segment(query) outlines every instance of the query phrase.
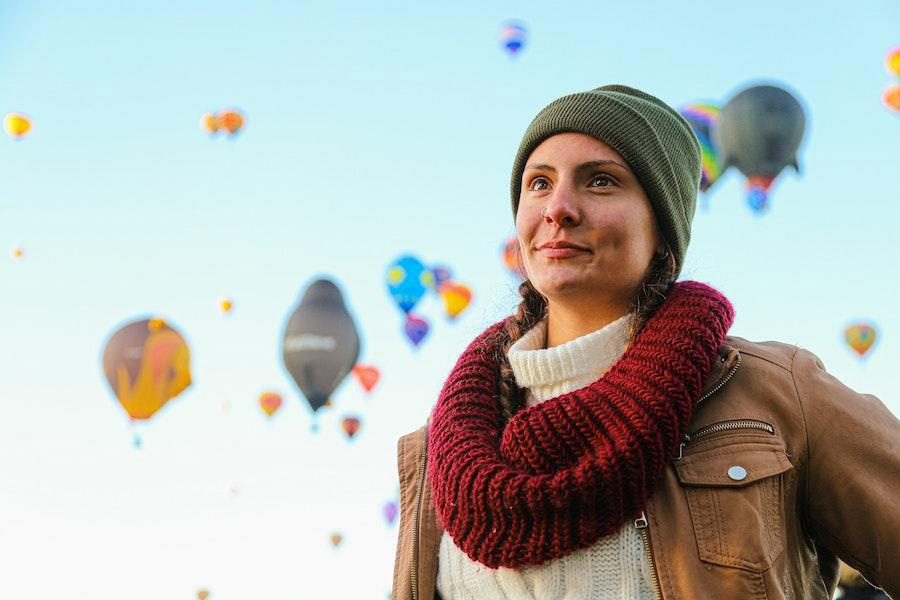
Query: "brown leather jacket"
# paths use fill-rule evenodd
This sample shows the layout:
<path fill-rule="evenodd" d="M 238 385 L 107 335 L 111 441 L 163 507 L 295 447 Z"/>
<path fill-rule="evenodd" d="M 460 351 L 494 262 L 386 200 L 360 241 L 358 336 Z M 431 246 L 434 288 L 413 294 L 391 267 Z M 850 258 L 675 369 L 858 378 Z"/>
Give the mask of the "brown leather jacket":
<path fill-rule="evenodd" d="M 636 527 L 641 528 L 661 598 L 666 600 L 725 599 L 831 599 L 838 580 L 838 557 L 859 570 L 870 581 L 900 600 L 900 423 L 875 396 L 854 393 L 826 372 L 821 362 L 810 352 L 775 342 L 755 343 L 731 336 L 719 351 L 720 359 L 710 376 L 694 414 L 680 457 L 673 457 Z M 393 588 L 393 600 L 432 600 L 436 595 L 437 554 L 442 529 L 436 517 L 426 476 L 426 426 L 400 439 L 398 447 L 401 512 Z"/>

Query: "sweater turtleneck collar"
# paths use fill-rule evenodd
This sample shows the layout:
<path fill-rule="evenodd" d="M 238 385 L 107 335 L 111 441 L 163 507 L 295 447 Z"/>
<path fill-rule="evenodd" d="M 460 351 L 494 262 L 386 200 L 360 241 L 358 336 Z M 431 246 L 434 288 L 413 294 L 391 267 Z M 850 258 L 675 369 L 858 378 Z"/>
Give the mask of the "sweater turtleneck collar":
<path fill-rule="evenodd" d="M 628 343 L 628 334 L 634 314 L 629 313 L 600 329 L 555 347 L 546 349 L 547 323 L 546 317 L 527 332 L 508 349 L 507 356 L 518 386 L 528 389 L 527 405 L 532 405 L 557 396 L 568 393 L 586 386 L 601 378 L 624 353 Z"/>

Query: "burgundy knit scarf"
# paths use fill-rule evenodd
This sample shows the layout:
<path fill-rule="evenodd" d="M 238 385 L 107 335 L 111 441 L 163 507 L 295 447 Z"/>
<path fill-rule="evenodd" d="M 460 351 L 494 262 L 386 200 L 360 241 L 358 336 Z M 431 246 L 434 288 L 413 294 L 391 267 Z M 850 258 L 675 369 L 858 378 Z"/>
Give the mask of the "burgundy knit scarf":
<path fill-rule="evenodd" d="M 504 322 L 491 326 L 467 348 L 448 377 L 432 415 L 428 436 L 428 475 L 439 520 L 457 546 L 471 558 L 491 568 L 533 566 L 590 546 L 640 514 L 660 479 L 666 461 L 674 455 L 720 347 L 733 320 L 733 308 L 727 299 L 715 290 L 696 281 L 678 283 L 620 359 L 602 378 L 590 385 L 517 412 L 504 428 L 498 398 L 497 335 Z"/>

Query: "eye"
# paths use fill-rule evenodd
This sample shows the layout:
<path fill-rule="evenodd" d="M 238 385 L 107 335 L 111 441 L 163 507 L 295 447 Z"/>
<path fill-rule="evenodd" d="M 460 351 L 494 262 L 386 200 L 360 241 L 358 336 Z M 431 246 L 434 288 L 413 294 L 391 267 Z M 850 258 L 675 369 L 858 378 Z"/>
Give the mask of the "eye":
<path fill-rule="evenodd" d="M 536 177 L 530 182 L 529 189 L 533 191 L 537 191 L 544 190 L 549 188 L 549 182 L 546 178 L 542 177 Z"/>
<path fill-rule="evenodd" d="M 604 174 L 599 174 L 594 176 L 591 180 L 591 186 L 604 187 L 609 187 L 615 185 L 615 181 L 611 176 Z"/>

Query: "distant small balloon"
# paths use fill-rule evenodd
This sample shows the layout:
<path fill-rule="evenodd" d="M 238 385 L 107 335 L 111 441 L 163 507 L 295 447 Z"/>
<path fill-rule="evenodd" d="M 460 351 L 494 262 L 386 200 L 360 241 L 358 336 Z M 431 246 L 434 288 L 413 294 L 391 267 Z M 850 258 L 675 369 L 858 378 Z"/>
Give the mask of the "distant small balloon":
<path fill-rule="evenodd" d="M 404 331 L 407 337 L 413 345 L 413 346 L 418 347 L 428 334 L 429 330 L 429 325 L 427 321 L 421 318 L 409 314 L 404 325 Z"/>
<path fill-rule="evenodd" d="M 720 111 L 719 107 L 710 103 L 696 103 L 684 106 L 679 111 L 691 126 L 700 143 L 701 153 L 701 175 L 700 190 L 706 192 L 717 181 L 721 174 L 718 152 L 713 143 L 711 133 L 718 119 Z"/>
<path fill-rule="evenodd" d="M 367 393 L 371 392 L 380 379 L 380 372 L 377 366 L 358 364 L 353 367 L 353 374 Z"/>
<path fill-rule="evenodd" d="M 428 289 L 434 286 L 434 275 L 419 259 L 411 255 L 404 255 L 394 261 L 388 268 L 386 275 L 388 290 L 397 305 L 403 312 L 408 314 L 425 295 Z"/>
<path fill-rule="evenodd" d="M 895 76 L 900 76 L 900 46 L 897 46 L 887 53 L 885 60 L 885 64 L 888 72 Z"/>
<path fill-rule="evenodd" d="M 463 284 L 451 281 L 442 284 L 440 288 L 440 294 L 444 302 L 447 316 L 452 320 L 456 318 L 460 314 L 468 307 L 472 299 L 472 292 L 470 288 Z"/>
<path fill-rule="evenodd" d="M 849 347 L 857 353 L 860 357 L 864 357 L 871 350 L 877 339 L 877 330 L 873 324 L 864 322 L 854 324 L 847 327 L 844 332 L 844 338 Z"/>
<path fill-rule="evenodd" d="M 332 546 L 336 548 L 342 543 L 343 539 L 342 534 L 338 533 L 331 533 L 330 539 Z"/>
<path fill-rule="evenodd" d="M 281 406 L 283 400 L 281 395 L 275 392 L 265 392 L 259 396 L 259 404 L 263 411 L 270 417 L 275 414 Z"/>
<path fill-rule="evenodd" d="M 15 139 L 21 139 L 31 130 L 31 121 L 26 115 L 19 113 L 10 113 L 5 116 L 3 123 L 5 131 L 12 137 Z"/>
<path fill-rule="evenodd" d="M 352 416 L 347 416 L 342 419 L 342 428 L 348 438 L 352 439 L 358 432 L 361 426 L 361 421 L 358 417 Z"/>
<path fill-rule="evenodd" d="M 242 114 L 235 109 L 229 109 L 221 112 L 217 116 L 220 127 L 226 130 L 229 134 L 233 136 L 239 132 L 244 127 L 244 118 Z"/>
<path fill-rule="evenodd" d="M 202 589 L 197 592 L 197 596 L 198 600 L 206 600 L 208 599 L 210 595 L 209 591 L 205 589 Z"/>
<path fill-rule="evenodd" d="M 219 309 L 223 314 L 227 314 L 231 313 L 234 307 L 234 303 L 232 299 L 225 297 L 219 298 L 218 305 Z"/>
<path fill-rule="evenodd" d="M 13 246 L 10 250 L 10 256 L 13 260 L 18 261 L 22 260 L 24 253 L 24 249 L 19 246 Z"/>
<path fill-rule="evenodd" d="M 502 248 L 502 254 L 503 264 L 510 273 L 520 279 L 525 279 L 525 274 L 521 256 L 519 243 L 517 237 L 514 235 L 507 239 Z"/>
<path fill-rule="evenodd" d="M 386 521 L 388 525 L 393 525 L 398 515 L 399 511 L 398 503 L 395 501 L 390 501 L 384 504 L 383 513 Z"/>
<path fill-rule="evenodd" d="M 524 47 L 527 41 L 528 33 L 524 23 L 516 20 L 511 20 L 504 23 L 501 28 L 500 39 L 501 47 L 511 56 L 517 55 Z"/>
<path fill-rule="evenodd" d="M 890 110 L 894 112 L 900 112 L 900 84 L 891 84 L 884 91 L 882 100 L 885 106 Z"/>
<path fill-rule="evenodd" d="M 441 284 L 452 279 L 452 272 L 449 267 L 443 266 L 436 266 L 431 268 L 431 270 L 433 277 L 433 286 L 436 292 L 439 290 Z"/>
<path fill-rule="evenodd" d="M 206 113 L 201 118 L 201 126 L 205 131 L 211 135 L 216 134 L 221 128 L 217 115 L 213 113 Z"/>

